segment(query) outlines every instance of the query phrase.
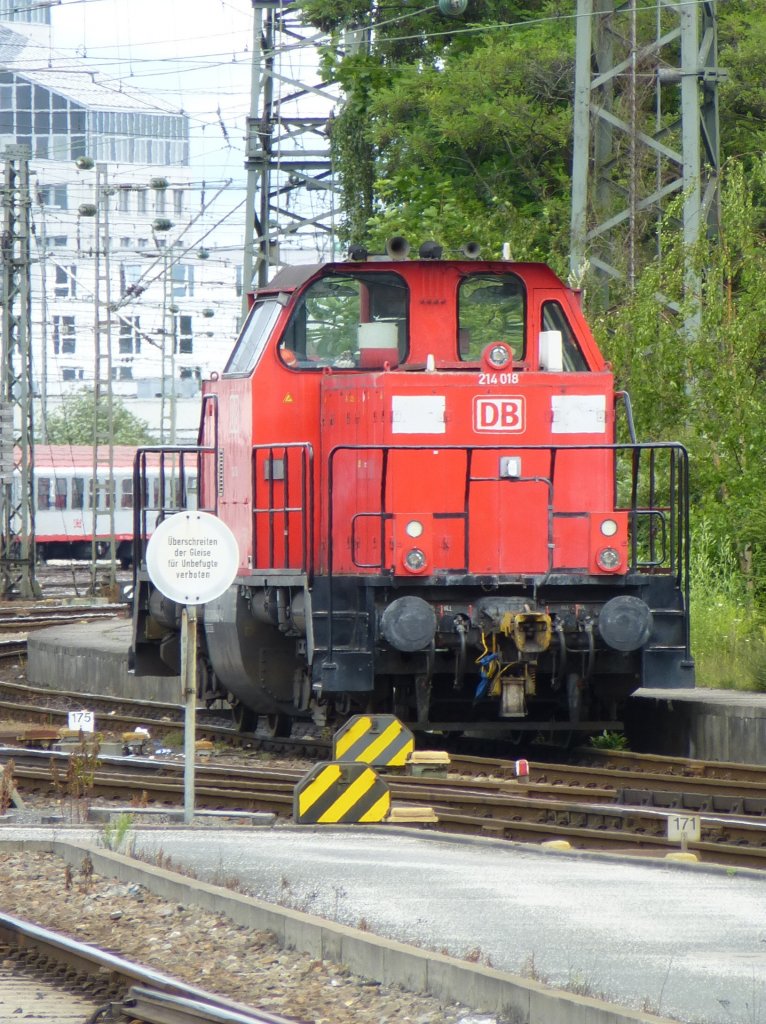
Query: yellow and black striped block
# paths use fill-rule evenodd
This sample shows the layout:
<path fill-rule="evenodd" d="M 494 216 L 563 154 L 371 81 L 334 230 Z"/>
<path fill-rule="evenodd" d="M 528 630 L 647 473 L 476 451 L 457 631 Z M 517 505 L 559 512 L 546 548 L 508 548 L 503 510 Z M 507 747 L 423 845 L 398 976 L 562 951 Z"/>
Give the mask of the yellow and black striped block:
<path fill-rule="evenodd" d="M 335 735 L 333 741 L 333 760 L 359 762 L 380 767 L 403 767 L 414 749 L 414 738 L 412 732 L 393 715 L 358 715 L 351 718 Z"/>
<path fill-rule="evenodd" d="M 382 821 L 389 815 L 391 802 L 388 787 L 367 764 L 353 762 L 323 762 L 315 766 L 295 787 L 293 801 L 293 821 L 298 824 L 376 823 Z"/>

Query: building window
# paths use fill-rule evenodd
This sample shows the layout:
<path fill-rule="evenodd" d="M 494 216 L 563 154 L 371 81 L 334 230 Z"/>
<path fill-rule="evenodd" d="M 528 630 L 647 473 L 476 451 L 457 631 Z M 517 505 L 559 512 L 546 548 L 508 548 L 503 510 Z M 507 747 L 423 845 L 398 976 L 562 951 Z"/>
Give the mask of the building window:
<path fill-rule="evenodd" d="M 121 187 L 118 191 L 118 211 L 124 213 L 128 212 L 130 208 L 130 195 L 128 187 Z"/>
<path fill-rule="evenodd" d="M 111 376 L 113 381 L 128 381 L 133 380 L 132 367 L 128 366 L 118 366 L 112 367 Z"/>
<path fill-rule="evenodd" d="M 64 267 L 57 264 L 55 268 L 55 276 L 54 295 L 57 297 L 76 297 L 77 292 L 76 287 L 76 276 L 77 266 Z"/>
<path fill-rule="evenodd" d="M 54 315 L 52 319 L 53 327 L 53 350 L 55 354 L 72 354 L 76 351 L 75 317 L 72 315 Z"/>
<path fill-rule="evenodd" d="M 192 316 L 188 315 L 181 315 L 174 318 L 174 332 L 175 352 L 182 354 L 191 354 L 193 350 Z"/>
<path fill-rule="evenodd" d="M 62 368 L 62 380 L 66 382 L 81 381 L 84 379 L 84 372 L 82 368 L 72 367 Z"/>
<path fill-rule="evenodd" d="M 38 191 L 38 202 L 42 205 L 58 208 L 64 210 L 68 209 L 68 194 L 66 185 L 59 185 L 55 186 L 41 186 Z"/>
<path fill-rule="evenodd" d="M 145 189 L 141 189 L 136 193 L 137 205 L 137 213 L 147 213 L 147 193 Z"/>
<path fill-rule="evenodd" d="M 119 348 L 120 354 L 129 355 L 139 353 L 141 349 L 140 326 L 140 317 L 123 317 L 120 319 L 119 340 Z"/>
<path fill-rule="evenodd" d="M 159 214 L 165 213 L 166 209 L 166 194 L 165 189 L 157 189 L 155 195 L 155 212 Z"/>
<path fill-rule="evenodd" d="M 177 216 L 182 216 L 184 211 L 184 195 L 183 191 L 178 189 L 173 191 L 174 213 Z"/>
<path fill-rule="evenodd" d="M 171 274 L 172 278 L 172 294 L 174 298 L 192 297 L 194 293 L 194 266 L 177 263 L 172 266 Z"/>

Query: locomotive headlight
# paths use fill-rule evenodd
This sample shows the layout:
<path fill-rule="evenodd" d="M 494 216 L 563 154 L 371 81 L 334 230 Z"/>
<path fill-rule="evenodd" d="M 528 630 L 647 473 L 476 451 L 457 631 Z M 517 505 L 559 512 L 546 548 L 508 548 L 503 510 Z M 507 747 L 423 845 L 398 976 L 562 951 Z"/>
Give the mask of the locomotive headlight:
<path fill-rule="evenodd" d="M 614 571 L 619 568 L 621 561 L 619 552 L 615 548 L 607 547 L 600 550 L 597 555 L 597 563 L 602 570 L 609 571 Z"/>
<path fill-rule="evenodd" d="M 503 345 L 498 344 L 490 347 L 486 355 L 487 361 L 494 367 L 498 369 L 502 368 L 510 362 L 512 357 L 507 347 Z"/>
<path fill-rule="evenodd" d="M 608 537 L 612 537 L 618 532 L 618 524 L 612 519 L 604 519 L 600 525 L 600 531 L 603 536 Z"/>
<path fill-rule="evenodd" d="M 422 535 L 424 530 L 423 524 L 417 520 L 411 520 L 406 524 L 405 529 L 406 535 L 413 539 L 416 539 Z"/>
<path fill-rule="evenodd" d="M 426 566 L 426 557 L 423 551 L 418 548 L 413 548 L 406 552 L 404 556 L 404 564 L 407 569 L 412 572 L 421 572 Z"/>

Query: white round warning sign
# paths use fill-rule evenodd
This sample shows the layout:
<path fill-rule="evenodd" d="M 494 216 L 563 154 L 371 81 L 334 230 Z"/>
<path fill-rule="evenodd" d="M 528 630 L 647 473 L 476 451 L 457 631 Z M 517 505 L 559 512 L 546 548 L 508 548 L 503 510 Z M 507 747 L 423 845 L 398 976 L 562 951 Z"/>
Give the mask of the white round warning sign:
<path fill-rule="evenodd" d="M 235 536 L 224 522 L 212 514 L 198 511 L 184 511 L 172 515 L 158 525 L 149 540 L 146 552 L 146 564 L 150 579 L 164 596 L 180 604 L 204 604 L 222 595 L 233 582 L 239 563 L 239 550 Z"/>

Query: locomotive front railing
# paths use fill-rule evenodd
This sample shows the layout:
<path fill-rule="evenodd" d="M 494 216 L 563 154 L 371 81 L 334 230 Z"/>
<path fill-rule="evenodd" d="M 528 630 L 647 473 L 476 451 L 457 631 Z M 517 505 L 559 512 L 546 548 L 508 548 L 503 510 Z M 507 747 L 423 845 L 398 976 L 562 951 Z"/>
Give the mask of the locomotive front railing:
<path fill-rule="evenodd" d="M 464 524 L 464 565 L 439 567 L 442 572 L 466 573 L 470 564 L 470 499 L 472 486 L 482 483 L 509 485 L 538 484 L 547 488 L 548 544 L 549 560 L 546 572 L 581 574 L 582 567 L 559 566 L 554 563 L 554 524 L 556 519 L 572 513 L 557 511 L 557 461 L 560 454 L 611 452 L 613 456 L 613 511 L 627 513 L 629 524 L 629 572 L 669 573 L 684 591 L 688 608 L 689 552 L 688 454 L 683 446 L 672 443 L 626 444 L 608 445 L 494 445 L 490 446 L 412 445 L 337 445 L 329 454 L 327 507 L 327 568 L 330 576 L 337 569 L 333 549 L 337 463 L 343 453 L 380 453 L 379 507 L 357 510 L 350 518 L 352 560 L 356 568 L 384 572 L 386 525 L 394 515 L 385 506 L 392 453 L 400 452 L 459 452 L 465 455 L 462 507 L 436 513 L 433 518 L 462 520 Z M 522 456 L 526 453 L 548 454 L 548 473 L 523 477 L 477 475 L 473 470 L 476 455 L 495 452 L 498 456 Z M 358 524 L 365 520 L 378 518 L 380 560 L 360 560 L 356 555 Z"/>
<path fill-rule="evenodd" d="M 143 562 L 148 540 L 157 525 L 170 515 L 192 508 L 217 514 L 217 490 L 212 488 L 212 500 L 202 506 L 199 499 L 201 482 L 206 472 L 217 477 L 218 467 L 218 452 L 215 446 L 145 446 L 137 449 L 133 469 L 133 565 L 135 574 Z"/>

